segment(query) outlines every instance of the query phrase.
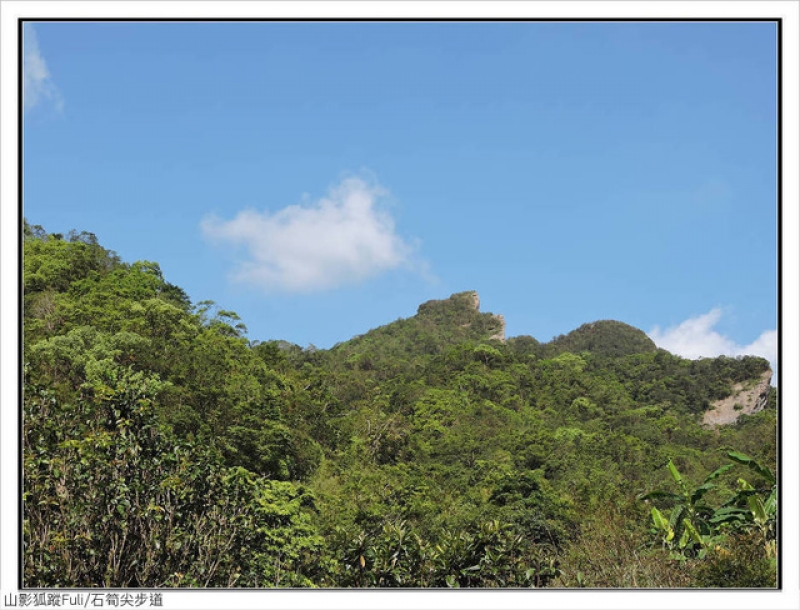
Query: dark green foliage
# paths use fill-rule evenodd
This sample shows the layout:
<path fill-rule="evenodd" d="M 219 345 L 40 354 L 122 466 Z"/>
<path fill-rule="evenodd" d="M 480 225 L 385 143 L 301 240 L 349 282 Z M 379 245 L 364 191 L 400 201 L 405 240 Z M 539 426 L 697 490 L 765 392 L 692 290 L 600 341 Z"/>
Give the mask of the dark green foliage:
<path fill-rule="evenodd" d="M 557 582 L 560 586 L 580 588 L 588 587 L 595 588 L 617 587 L 632 588 L 644 587 L 653 588 L 671 588 L 697 586 L 693 573 L 691 562 L 672 561 L 661 549 L 649 549 L 641 543 L 649 537 L 639 507 L 629 498 L 621 503 L 604 503 L 588 514 L 581 523 L 581 536 L 569 544 L 562 556 L 561 564 L 562 574 Z"/>
<path fill-rule="evenodd" d="M 560 574 L 557 561 L 550 554 L 552 550 L 527 543 L 523 535 L 516 533 L 513 527 L 494 520 L 469 527 L 460 531 L 441 530 L 434 541 L 424 539 L 410 530 L 405 522 L 384 525 L 380 530 L 370 535 L 362 533 L 352 537 L 343 530 L 337 530 L 337 547 L 343 550 L 338 572 L 335 576 L 336 582 L 348 587 L 437 587 L 441 588 L 482 587 L 544 587 Z"/>
<path fill-rule="evenodd" d="M 617 357 L 657 351 L 657 347 L 653 342 L 643 331 L 618 321 L 604 320 L 583 325 L 569 334 L 556 337 L 541 350 L 542 355 L 551 356 L 566 352 L 579 353 L 585 351 L 601 356 L 612 357 Z"/>
<path fill-rule="evenodd" d="M 499 480 L 489 498 L 489 502 L 499 507 L 497 514 L 504 522 L 516 525 L 525 538 L 539 544 L 549 544 L 555 547 L 561 547 L 577 529 L 577 519 L 570 502 L 559 497 L 551 488 L 550 484 L 541 470 L 510 472 Z"/>
<path fill-rule="evenodd" d="M 701 587 L 716 588 L 734 587 L 739 588 L 776 588 L 776 569 L 774 560 L 766 557 L 758 535 L 756 532 L 732 537 L 725 548 L 720 547 L 711 551 L 706 561 L 698 565 L 696 571 L 697 585 Z"/>
<path fill-rule="evenodd" d="M 384 380 L 413 369 L 409 364 L 417 359 L 441 354 L 447 349 L 462 342 L 485 340 L 499 330 L 499 322 L 492 314 L 480 313 L 477 308 L 477 293 L 466 292 L 454 295 L 445 300 L 430 301 L 419 306 L 417 315 L 411 318 L 403 319 L 379 328 L 334 347 L 330 352 L 349 370 L 371 372 L 376 379 Z"/>
<path fill-rule="evenodd" d="M 776 391 L 771 391 L 766 410 L 715 431 L 701 427 L 702 413 L 738 383 L 758 379 L 768 368 L 766 360 L 751 357 L 686 360 L 656 348 L 644 333 L 620 322 L 596 321 L 545 344 L 526 336 L 499 341 L 500 318 L 478 310 L 477 294 L 469 291 L 420 305 L 416 315 L 370 331 L 325 351 L 278 341 L 249 341 L 239 316 L 207 300 L 192 305 L 184 291 L 166 281 L 156 262 L 123 263 L 88 233 L 57 236 L 25 224 L 24 351 L 25 586 L 149 586 L 523 587 L 540 586 L 774 586 L 775 529 Z M 668 462 L 680 476 L 666 493 L 651 495 L 648 507 L 636 497 L 661 485 Z M 709 476 L 729 454 L 733 467 Z M 667 546 L 682 559 L 674 562 L 660 547 Z M 768 564 L 755 556 L 758 544 Z"/>
<path fill-rule="evenodd" d="M 522 336 L 512 337 L 507 340 L 506 345 L 509 350 L 514 355 L 519 358 L 523 358 L 526 356 L 535 356 L 541 353 L 540 347 L 541 343 L 531 336 L 523 335 Z"/>
<path fill-rule="evenodd" d="M 292 484 L 266 480 L 244 470 L 224 468 L 217 454 L 208 448 L 181 442 L 155 420 L 153 404 L 164 384 L 157 379 L 106 363 L 91 372 L 82 397 L 74 404 L 61 404 L 45 390 L 28 386 L 25 399 L 24 451 L 25 489 L 23 498 L 25 509 L 24 534 L 25 550 L 24 581 L 26 586 L 112 587 L 312 585 L 321 569 L 314 559 L 323 542 L 312 526 L 307 508 L 313 508 L 312 496 Z"/>
<path fill-rule="evenodd" d="M 735 492 L 716 508 L 706 501 L 727 472 L 734 468 L 734 463 L 722 466 L 706 477 L 702 485 L 693 490 L 688 486 L 672 462 L 667 463 L 671 476 L 680 489 L 679 495 L 661 491 L 652 492 L 641 497 L 647 501 L 661 499 L 673 506 L 668 519 L 655 505 L 651 510 L 655 532 L 662 540 L 662 546 L 670 550 L 670 557 L 681 562 L 694 557 L 705 560 L 698 564 L 698 585 L 709 587 L 774 587 L 776 582 L 777 554 L 776 528 L 777 512 L 777 487 L 774 473 L 749 456 L 730 450 L 726 455 L 734 462 L 745 466 L 760 480 L 755 487 L 743 478 L 738 478 Z"/>

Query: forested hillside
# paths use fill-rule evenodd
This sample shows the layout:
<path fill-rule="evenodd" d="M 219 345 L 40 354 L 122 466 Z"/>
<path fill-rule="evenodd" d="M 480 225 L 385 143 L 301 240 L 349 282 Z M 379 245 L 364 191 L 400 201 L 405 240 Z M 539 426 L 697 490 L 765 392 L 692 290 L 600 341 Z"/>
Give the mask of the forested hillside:
<path fill-rule="evenodd" d="M 776 395 L 771 388 L 765 409 L 724 427 L 703 427 L 703 414 L 740 384 L 754 383 L 770 368 L 767 360 L 751 357 L 686 360 L 657 348 L 644 332 L 618 321 L 596 321 L 545 343 L 528 336 L 505 338 L 502 317 L 480 312 L 477 294 L 470 291 L 422 304 L 415 316 L 388 324 L 326 350 L 250 338 L 239 316 L 210 301 L 192 303 L 183 290 L 167 281 L 156 262 L 125 263 L 88 233 L 54 235 L 24 224 L 24 586 L 117 587 L 772 587 L 776 586 Z"/>

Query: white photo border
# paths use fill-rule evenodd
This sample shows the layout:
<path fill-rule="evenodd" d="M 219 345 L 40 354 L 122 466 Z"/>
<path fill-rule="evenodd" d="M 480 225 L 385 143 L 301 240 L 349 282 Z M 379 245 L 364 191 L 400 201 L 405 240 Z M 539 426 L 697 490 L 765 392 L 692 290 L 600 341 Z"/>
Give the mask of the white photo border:
<path fill-rule="evenodd" d="M 780 306 L 780 416 L 781 563 L 781 591 L 713 590 L 502 590 L 498 591 L 384 590 L 161 590 L 164 609 L 268 608 L 476 608 L 622 608 L 732 610 L 800 608 L 798 504 L 800 413 L 798 325 L 800 318 L 800 262 L 798 169 L 800 165 L 799 114 L 800 48 L 798 34 L 800 4 L 796 0 L 665 2 L 633 1 L 491 2 L 432 1 L 341 2 L 334 1 L 282 2 L 238 1 L 95 2 L 7 1 L 0 3 L 0 202 L 0 330 L 0 481 L 0 593 L 6 603 L 19 593 L 19 482 L 20 478 L 19 419 L 20 336 L 19 257 L 19 166 L 21 162 L 18 135 L 21 124 L 18 66 L 20 19 L 70 20 L 91 19 L 249 19 L 512 19 L 603 20 L 780 19 L 782 44 L 780 85 L 781 97 L 781 189 L 779 284 Z M 88 593 L 122 592 L 126 590 L 79 590 Z"/>

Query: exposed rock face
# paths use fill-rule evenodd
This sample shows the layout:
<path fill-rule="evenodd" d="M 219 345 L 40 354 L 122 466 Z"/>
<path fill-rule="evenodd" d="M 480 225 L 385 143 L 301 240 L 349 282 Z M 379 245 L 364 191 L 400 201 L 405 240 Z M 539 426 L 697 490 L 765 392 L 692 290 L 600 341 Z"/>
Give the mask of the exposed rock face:
<path fill-rule="evenodd" d="M 444 327 L 448 325 L 457 325 L 459 329 L 468 329 L 463 338 L 467 339 L 474 328 L 472 340 L 497 340 L 505 343 L 506 324 L 502 315 L 480 312 L 480 298 L 477 291 L 465 291 L 451 295 L 448 299 L 427 301 L 419 306 L 417 312 L 417 317 L 429 323 Z"/>
<path fill-rule="evenodd" d="M 703 422 L 704 426 L 711 428 L 735 423 L 740 415 L 750 415 L 763 410 L 766 405 L 772 376 L 772 370 L 766 370 L 757 382 L 743 382 L 735 385 L 731 396 L 713 403 L 713 408 L 705 412 Z"/>
<path fill-rule="evenodd" d="M 440 300 L 431 300 L 424 303 L 418 307 L 417 314 L 427 314 L 434 311 L 453 310 L 458 310 L 470 314 L 479 311 L 480 303 L 480 299 L 477 291 L 464 291 L 466 292 L 456 293 L 446 299 Z"/>
<path fill-rule="evenodd" d="M 503 315 L 499 314 L 494 314 L 493 318 L 499 321 L 499 330 L 494 334 L 489 337 L 490 340 L 497 340 L 501 342 L 505 342 L 505 323 Z"/>
<path fill-rule="evenodd" d="M 505 329 L 506 327 L 503 315 L 499 314 L 491 314 L 493 319 L 497 320 L 499 323 L 499 328 L 495 333 L 488 337 L 489 340 L 497 340 L 501 342 L 505 342 Z M 470 291 L 461 294 L 460 296 L 466 297 L 470 302 L 475 311 L 480 311 L 480 298 L 477 291 Z"/>

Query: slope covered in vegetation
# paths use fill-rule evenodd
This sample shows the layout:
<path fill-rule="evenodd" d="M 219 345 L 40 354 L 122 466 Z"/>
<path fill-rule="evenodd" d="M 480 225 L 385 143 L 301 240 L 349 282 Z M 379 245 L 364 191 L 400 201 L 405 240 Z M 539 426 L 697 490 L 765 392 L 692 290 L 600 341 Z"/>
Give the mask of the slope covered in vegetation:
<path fill-rule="evenodd" d="M 26 224 L 24 239 L 24 577 L 26 586 L 333 586 L 337 587 L 720 586 L 775 586 L 775 392 L 764 410 L 716 430 L 702 427 L 703 413 L 737 384 L 764 375 L 769 363 L 754 357 L 686 360 L 656 348 L 644 333 L 620 322 L 598 321 L 544 344 L 529 336 L 498 340 L 502 319 L 479 310 L 475 292 L 421 304 L 417 313 L 325 350 L 304 349 L 281 341 L 251 341 L 237 315 L 206 301 L 195 304 L 151 262 L 125 263 L 86 233 L 57 236 Z"/>

